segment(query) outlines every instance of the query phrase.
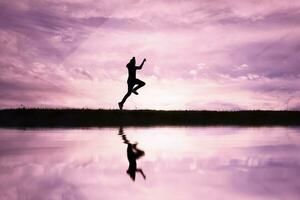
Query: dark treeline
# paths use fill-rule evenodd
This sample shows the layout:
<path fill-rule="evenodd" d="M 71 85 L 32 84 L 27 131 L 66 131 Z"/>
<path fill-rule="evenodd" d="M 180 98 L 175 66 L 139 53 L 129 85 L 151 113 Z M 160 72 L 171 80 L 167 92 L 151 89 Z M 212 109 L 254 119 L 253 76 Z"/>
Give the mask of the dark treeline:
<path fill-rule="evenodd" d="M 121 125 L 124 126 L 164 126 L 171 125 L 182 126 L 205 125 L 255 125 L 259 126 L 266 125 L 284 125 L 295 126 L 300 125 L 300 111 L 172 111 L 150 110 L 118 110 L 74 109 L 29 109 L 21 108 L 19 109 L 4 109 L 0 110 L 0 127 L 116 127 Z"/>

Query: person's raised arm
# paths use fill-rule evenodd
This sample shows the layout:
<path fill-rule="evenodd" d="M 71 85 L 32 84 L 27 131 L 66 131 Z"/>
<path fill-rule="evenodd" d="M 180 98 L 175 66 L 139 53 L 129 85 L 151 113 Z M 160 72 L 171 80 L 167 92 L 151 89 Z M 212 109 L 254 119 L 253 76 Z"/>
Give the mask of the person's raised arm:
<path fill-rule="evenodd" d="M 140 66 L 136 66 L 136 69 L 142 69 L 143 66 L 146 60 L 147 59 L 144 59 Z"/>

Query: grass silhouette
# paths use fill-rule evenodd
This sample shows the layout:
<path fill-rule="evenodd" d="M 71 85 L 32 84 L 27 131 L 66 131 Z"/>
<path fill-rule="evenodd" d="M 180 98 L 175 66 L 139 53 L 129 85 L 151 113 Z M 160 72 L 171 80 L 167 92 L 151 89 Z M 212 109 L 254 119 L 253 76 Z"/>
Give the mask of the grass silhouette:
<path fill-rule="evenodd" d="M 166 126 L 170 125 L 181 126 L 208 125 L 250 125 L 254 126 L 271 125 L 283 125 L 296 126 L 300 125 L 300 111 L 262 111 L 260 110 L 246 111 L 185 111 L 175 110 L 171 111 L 155 110 L 121 110 L 85 109 L 51 109 L 29 108 L 20 108 L 16 109 L 4 109 L 0 110 L 0 127 L 108 127 L 129 126 Z"/>

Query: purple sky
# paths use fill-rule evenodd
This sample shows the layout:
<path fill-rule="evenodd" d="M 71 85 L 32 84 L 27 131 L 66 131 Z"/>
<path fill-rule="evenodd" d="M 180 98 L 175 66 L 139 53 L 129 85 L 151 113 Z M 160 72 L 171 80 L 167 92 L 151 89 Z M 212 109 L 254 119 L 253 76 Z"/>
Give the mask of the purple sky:
<path fill-rule="evenodd" d="M 250 109 L 287 109 L 300 110 L 300 1 L 290 0 L 283 1 L 277 0 L 191 0 L 179 1 L 161 0 L 157 1 L 143 0 L 112 0 L 108 1 L 84 0 L 36 0 L 6 1 L 0 3 L 0 108 L 26 106 L 51 107 L 66 107 L 115 108 L 127 89 L 126 81 L 127 73 L 126 65 L 132 56 L 136 56 L 138 65 L 145 56 L 147 61 L 142 71 L 138 71 L 138 77 L 147 83 L 138 96 L 131 96 L 125 104 L 126 109 L 210 109 L 227 110 Z"/>

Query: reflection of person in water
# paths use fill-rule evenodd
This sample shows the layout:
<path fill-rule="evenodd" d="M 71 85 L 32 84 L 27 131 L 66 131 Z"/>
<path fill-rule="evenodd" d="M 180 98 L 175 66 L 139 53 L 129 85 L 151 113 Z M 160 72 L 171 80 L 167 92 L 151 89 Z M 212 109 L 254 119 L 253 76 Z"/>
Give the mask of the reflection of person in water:
<path fill-rule="evenodd" d="M 138 94 L 137 90 L 145 85 L 145 82 L 136 78 L 136 70 L 138 70 L 142 69 L 143 66 L 146 60 L 147 59 L 144 59 L 140 66 L 136 66 L 136 61 L 134 56 L 126 66 L 128 70 L 128 81 L 127 79 L 128 90 L 127 92 L 121 101 L 118 104 L 121 111 L 123 108 L 123 106 L 128 97 L 133 93 L 137 95 L 139 95 Z"/>
<path fill-rule="evenodd" d="M 132 144 L 126 137 L 126 136 L 123 131 L 123 129 L 121 126 L 119 130 L 119 135 L 121 135 L 124 142 L 124 143 L 128 145 L 127 148 L 127 157 L 129 162 L 129 166 L 127 172 L 127 174 L 131 177 L 133 181 L 135 181 L 136 173 L 137 172 L 139 172 L 145 180 L 146 178 L 146 177 L 142 169 L 141 168 L 137 168 L 137 164 L 136 160 L 145 155 L 145 153 L 144 151 L 137 148 L 137 143 Z"/>

